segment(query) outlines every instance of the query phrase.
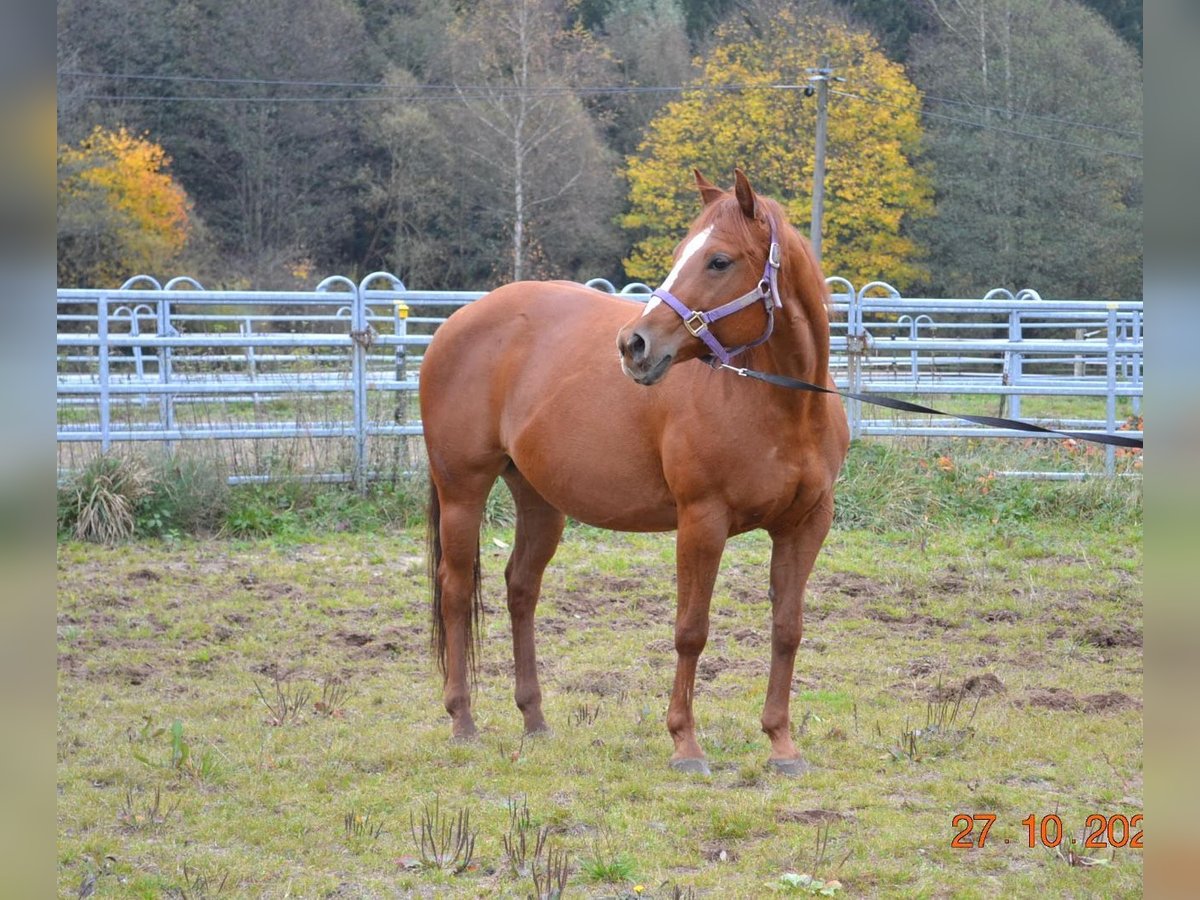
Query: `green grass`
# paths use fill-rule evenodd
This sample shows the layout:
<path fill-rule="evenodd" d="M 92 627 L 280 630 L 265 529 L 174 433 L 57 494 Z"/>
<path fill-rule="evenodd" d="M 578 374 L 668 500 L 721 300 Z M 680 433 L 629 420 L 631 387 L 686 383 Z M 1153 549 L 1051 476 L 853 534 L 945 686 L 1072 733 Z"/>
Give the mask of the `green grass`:
<path fill-rule="evenodd" d="M 509 624 L 503 610 L 503 568 L 513 536 L 500 503 L 482 540 L 487 616 L 475 710 L 482 737 L 475 744 L 453 745 L 429 654 L 423 530 L 360 500 L 293 496 L 291 523 L 259 536 L 144 540 L 108 547 L 62 539 L 58 549 L 58 871 L 60 896 L 73 897 L 82 878 L 97 872 L 96 897 L 251 896 L 530 896 L 532 879 L 514 874 L 503 854 L 512 797 L 526 798 L 533 828 L 545 827 L 570 864 L 565 897 L 670 897 L 674 888 L 716 898 L 812 893 L 798 875 L 839 882 L 844 896 L 1141 896 L 1141 851 L 1087 852 L 1098 864 L 1073 866 L 1049 848 L 1028 848 L 1022 819 L 1056 813 L 1075 837 L 1090 814 L 1142 813 L 1142 538 L 1140 488 L 1130 484 L 981 483 L 969 458 L 941 469 L 942 448 L 856 448 L 842 497 L 848 510 L 831 534 L 811 581 L 792 706 L 798 743 L 813 769 L 796 781 L 767 771 L 768 744 L 758 728 L 769 650 L 766 591 L 770 541 L 758 533 L 731 540 L 714 597 L 711 633 L 697 684 L 696 714 L 713 775 L 691 779 L 670 771 L 664 717 L 672 677 L 673 547 L 670 535 L 625 535 L 572 525 L 546 577 L 538 628 L 542 683 L 553 736 L 522 742 L 512 694 Z M 460 874 L 421 864 L 409 823 L 436 800 L 447 814 L 467 808 L 478 835 L 471 866 Z M 959 813 L 997 815 L 984 849 L 951 849 Z M 298 716 L 275 716 L 258 691 L 274 697 L 276 683 L 291 698 L 309 694 Z M 950 717 L 948 691 L 966 684 L 976 689 Z M 315 703 L 332 682 L 346 687 L 322 710 Z M 274 510 L 279 497 L 267 490 L 252 497 Z"/>

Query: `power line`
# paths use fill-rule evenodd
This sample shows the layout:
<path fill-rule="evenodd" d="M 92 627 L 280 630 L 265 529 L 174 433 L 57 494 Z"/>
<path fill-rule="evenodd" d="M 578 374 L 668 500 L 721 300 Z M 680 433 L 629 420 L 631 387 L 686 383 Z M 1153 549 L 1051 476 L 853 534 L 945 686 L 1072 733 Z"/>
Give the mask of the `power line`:
<path fill-rule="evenodd" d="M 460 92 L 483 95 L 508 94 L 558 95 L 623 94 L 707 92 L 732 92 L 748 90 L 792 89 L 801 86 L 773 84 L 679 85 L 602 85 L 598 86 L 540 85 L 522 87 L 503 85 L 463 85 L 428 83 L 396 85 L 380 82 L 325 81 L 210 77 L 206 76 L 158 75 L 87 72 L 66 70 L 58 72 L 60 76 L 79 78 L 266 87 L 306 87 L 380 91 L 388 95 L 384 98 L 341 96 L 334 99 L 352 102 L 393 97 L 397 94 L 423 94 L 456 96 Z M 185 100 L 206 99 L 271 100 L 275 97 L 210 97 L 146 95 L 97 95 L 91 99 Z M 308 99 L 303 96 L 288 99 Z"/>
<path fill-rule="evenodd" d="M 309 99 L 319 102 L 360 102 L 393 99 L 399 96 L 415 101 L 420 94 L 432 99 L 456 95 L 461 91 L 473 96 L 514 94 L 521 93 L 543 96 L 575 94 L 589 96 L 664 93 L 711 92 L 717 93 L 756 90 L 804 90 L 808 84 L 773 83 L 710 85 L 625 85 L 579 86 L 545 85 L 522 88 L 499 85 L 455 85 L 428 83 L 409 85 L 395 85 L 379 82 L 277 79 L 179 75 L 161 75 L 63 70 L 59 76 L 78 78 L 248 86 L 302 87 L 377 91 L 383 94 L 378 97 L 341 96 L 327 98 L 300 96 L 258 97 L 129 95 L 91 94 L 88 99 L 112 101 L 195 101 L 302 102 Z M 1012 111 L 973 102 L 925 95 L 926 101 L 960 106 L 1070 126 L 1111 132 L 1141 139 L 1140 132 L 1099 124 L 1028 112 Z M 988 128 L 992 127 L 927 111 L 926 115 Z M 847 95 L 885 105 L 886 101 L 855 95 Z M 1026 135 L 1043 139 L 1042 135 Z"/>
<path fill-rule="evenodd" d="M 392 85 L 384 83 L 175 75 L 154 75 L 131 73 L 108 73 L 65 70 L 59 76 L 80 78 L 263 87 L 303 87 L 329 89 L 376 91 L 374 96 L 350 95 L 323 96 L 305 95 L 252 96 L 208 95 L 87 94 L 82 99 L 109 102 L 309 103 L 403 102 L 433 102 L 524 94 L 528 96 L 590 96 L 662 93 L 722 93 L 758 90 L 805 90 L 810 85 L 781 83 L 755 84 L 639 86 L 635 85 L 573 87 L 557 85 L 522 87 L 499 85 L 450 85 L 436 84 Z M 955 124 L 1142 161 L 1142 154 L 1100 148 L 1081 142 L 1013 129 L 922 109 L 919 115 Z M 1074 127 L 1101 130 L 1140 139 L 1140 133 L 1097 124 L 1029 113 L 1015 113 L 1019 116 Z M 899 109 L 909 107 L 865 95 L 830 89 L 832 94 Z M 1002 109 L 947 98 L 925 97 L 929 101 L 1004 113 Z"/>
<path fill-rule="evenodd" d="M 959 100 L 923 95 L 923 99 L 927 101 L 953 105 L 965 106 L 969 108 L 1044 121 L 1076 127 L 1105 131 L 1141 139 L 1141 132 L 1104 125 L 1073 120 L 1058 117 L 983 105 L 967 100 Z"/>
<path fill-rule="evenodd" d="M 937 119 L 978 129 L 1088 150 L 1093 152 L 1138 160 L 1142 160 L 1142 155 L 1124 151 L 1101 148 L 1093 145 L 1030 132 L 1026 132 L 925 110 L 920 110 L 919 114 L 924 117 Z M 833 94 L 893 108 L 906 108 L 897 104 L 849 92 L 833 90 Z"/>

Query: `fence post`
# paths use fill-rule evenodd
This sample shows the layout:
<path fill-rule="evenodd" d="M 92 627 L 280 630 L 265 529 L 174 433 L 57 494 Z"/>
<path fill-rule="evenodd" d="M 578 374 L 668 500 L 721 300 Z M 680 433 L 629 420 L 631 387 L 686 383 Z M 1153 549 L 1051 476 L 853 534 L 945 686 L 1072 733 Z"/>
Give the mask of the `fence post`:
<path fill-rule="evenodd" d="M 1142 310 L 1135 310 L 1132 314 L 1132 339 L 1140 347 L 1142 342 L 1143 314 Z M 1141 387 L 1142 381 L 1142 353 L 1134 353 L 1131 361 L 1132 365 L 1131 379 L 1134 385 Z M 1134 394 L 1131 398 L 1132 411 L 1136 415 L 1141 415 L 1141 397 L 1140 392 Z"/>
<path fill-rule="evenodd" d="M 1117 303 L 1108 304 L 1106 336 L 1107 340 L 1106 381 L 1107 394 L 1106 399 L 1106 424 L 1108 433 L 1114 433 L 1116 429 L 1116 406 L 1117 360 L 1116 348 L 1117 336 Z M 1115 475 L 1115 449 L 1111 444 L 1105 446 L 1105 470 L 1107 475 L 1111 476 Z"/>
<path fill-rule="evenodd" d="M 111 447 L 111 423 L 110 400 L 109 317 L 107 293 L 100 293 L 97 302 L 98 373 L 99 383 L 99 411 L 102 453 L 108 453 Z"/>
<path fill-rule="evenodd" d="M 165 292 L 159 294 L 157 334 L 159 338 L 169 338 L 172 334 L 170 301 Z M 165 431 L 173 430 L 175 425 L 174 394 L 165 391 L 160 400 L 160 417 Z M 170 346 L 159 346 L 159 382 L 164 385 L 169 385 L 172 380 L 172 352 Z M 163 443 L 169 457 L 173 453 L 174 443 L 169 440 Z"/>
<path fill-rule="evenodd" d="M 847 374 L 848 388 L 850 392 L 858 392 L 862 382 L 861 376 L 862 352 L 859 324 L 861 320 L 861 296 L 857 291 L 850 295 L 847 317 Z M 848 399 L 846 404 L 851 441 L 858 439 L 861 434 L 861 405 L 858 400 Z"/>
<path fill-rule="evenodd" d="M 352 381 L 355 437 L 354 482 L 356 490 L 361 494 L 366 492 L 367 463 L 366 357 L 370 341 L 363 293 L 356 286 L 352 303 Z"/>
<path fill-rule="evenodd" d="M 1018 350 L 1012 349 L 1007 352 L 1005 360 L 1003 382 L 1011 386 L 1018 386 L 1022 379 L 1023 356 Z M 1021 417 L 1021 394 L 1013 393 L 1002 395 L 1001 414 L 1016 418 Z M 1023 338 L 1021 314 L 1019 310 L 1014 310 L 1009 313 L 1008 333 L 1009 343 L 1018 344 Z"/>
<path fill-rule="evenodd" d="M 847 365 L 851 392 L 863 393 L 863 375 L 865 358 L 869 351 L 870 337 L 866 331 L 864 321 L 865 304 L 867 292 L 877 288 L 885 289 L 891 298 L 900 298 L 900 292 L 892 285 L 883 281 L 874 281 L 865 285 L 856 293 L 851 294 L 848 318 L 847 347 Z M 850 435 L 852 440 L 861 436 L 863 428 L 862 415 L 862 402 L 850 399 L 847 404 L 850 423 Z"/>
<path fill-rule="evenodd" d="M 376 332 L 370 327 L 367 295 L 371 284 L 378 280 L 388 281 L 388 289 L 394 292 L 403 292 L 407 290 L 401 279 L 387 271 L 376 271 L 364 277 L 357 286 L 358 302 L 361 308 L 362 326 L 367 337 L 363 347 L 363 373 L 361 402 L 363 413 L 363 480 L 359 489 L 365 492 L 366 478 L 366 456 L 367 402 L 366 357 Z M 408 306 L 402 301 L 396 300 L 393 305 L 393 334 L 401 339 L 394 352 L 395 376 L 397 381 L 407 380 L 407 345 L 404 339 L 407 335 Z M 408 406 L 406 393 L 398 388 L 393 413 L 393 422 L 398 425 L 406 420 Z M 393 484 L 397 475 L 398 466 L 398 450 L 403 444 L 406 461 L 408 456 L 408 438 L 404 437 L 394 443 L 397 451 L 393 453 Z"/>
<path fill-rule="evenodd" d="M 339 284 L 347 286 L 351 293 L 351 346 L 351 386 L 353 417 L 354 456 L 352 478 L 356 490 L 365 494 L 366 484 L 367 435 L 366 430 L 366 350 L 371 340 L 371 333 L 367 327 L 362 293 L 354 282 L 343 276 L 329 276 L 319 283 L 316 290 L 327 293 L 332 285 Z"/>

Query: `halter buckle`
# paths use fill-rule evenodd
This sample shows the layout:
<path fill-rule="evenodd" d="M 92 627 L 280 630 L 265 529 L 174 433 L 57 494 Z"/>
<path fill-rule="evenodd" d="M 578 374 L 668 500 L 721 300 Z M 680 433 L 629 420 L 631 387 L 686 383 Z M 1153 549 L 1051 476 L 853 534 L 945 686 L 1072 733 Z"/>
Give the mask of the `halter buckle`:
<path fill-rule="evenodd" d="M 695 337 L 700 338 L 704 332 L 708 330 L 708 323 L 704 320 L 700 311 L 693 311 L 690 316 L 683 320 L 683 324 L 690 334 Z"/>
<path fill-rule="evenodd" d="M 777 241 L 773 241 L 770 245 L 768 256 L 768 262 L 769 266 L 777 270 L 781 267 L 781 249 L 780 245 Z"/>

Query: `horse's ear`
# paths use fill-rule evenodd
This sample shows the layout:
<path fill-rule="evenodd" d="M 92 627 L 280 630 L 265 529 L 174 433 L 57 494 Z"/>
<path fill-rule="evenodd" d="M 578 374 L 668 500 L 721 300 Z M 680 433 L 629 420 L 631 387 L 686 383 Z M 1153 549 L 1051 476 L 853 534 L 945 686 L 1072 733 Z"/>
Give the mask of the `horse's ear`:
<path fill-rule="evenodd" d="M 735 194 L 741 209 L 747 218 L 754 218 L 756 207 L 756 196 L 745 174 L 739 169 L 735 169 Z"/>
<path fill-rule="evenodd" d="M 697 188 L 701 194 L 703 204 L 706 206 L 718 200 L 724 193 L 721 189 L 710 183 L 698 169 L 693 169 Z"/>

